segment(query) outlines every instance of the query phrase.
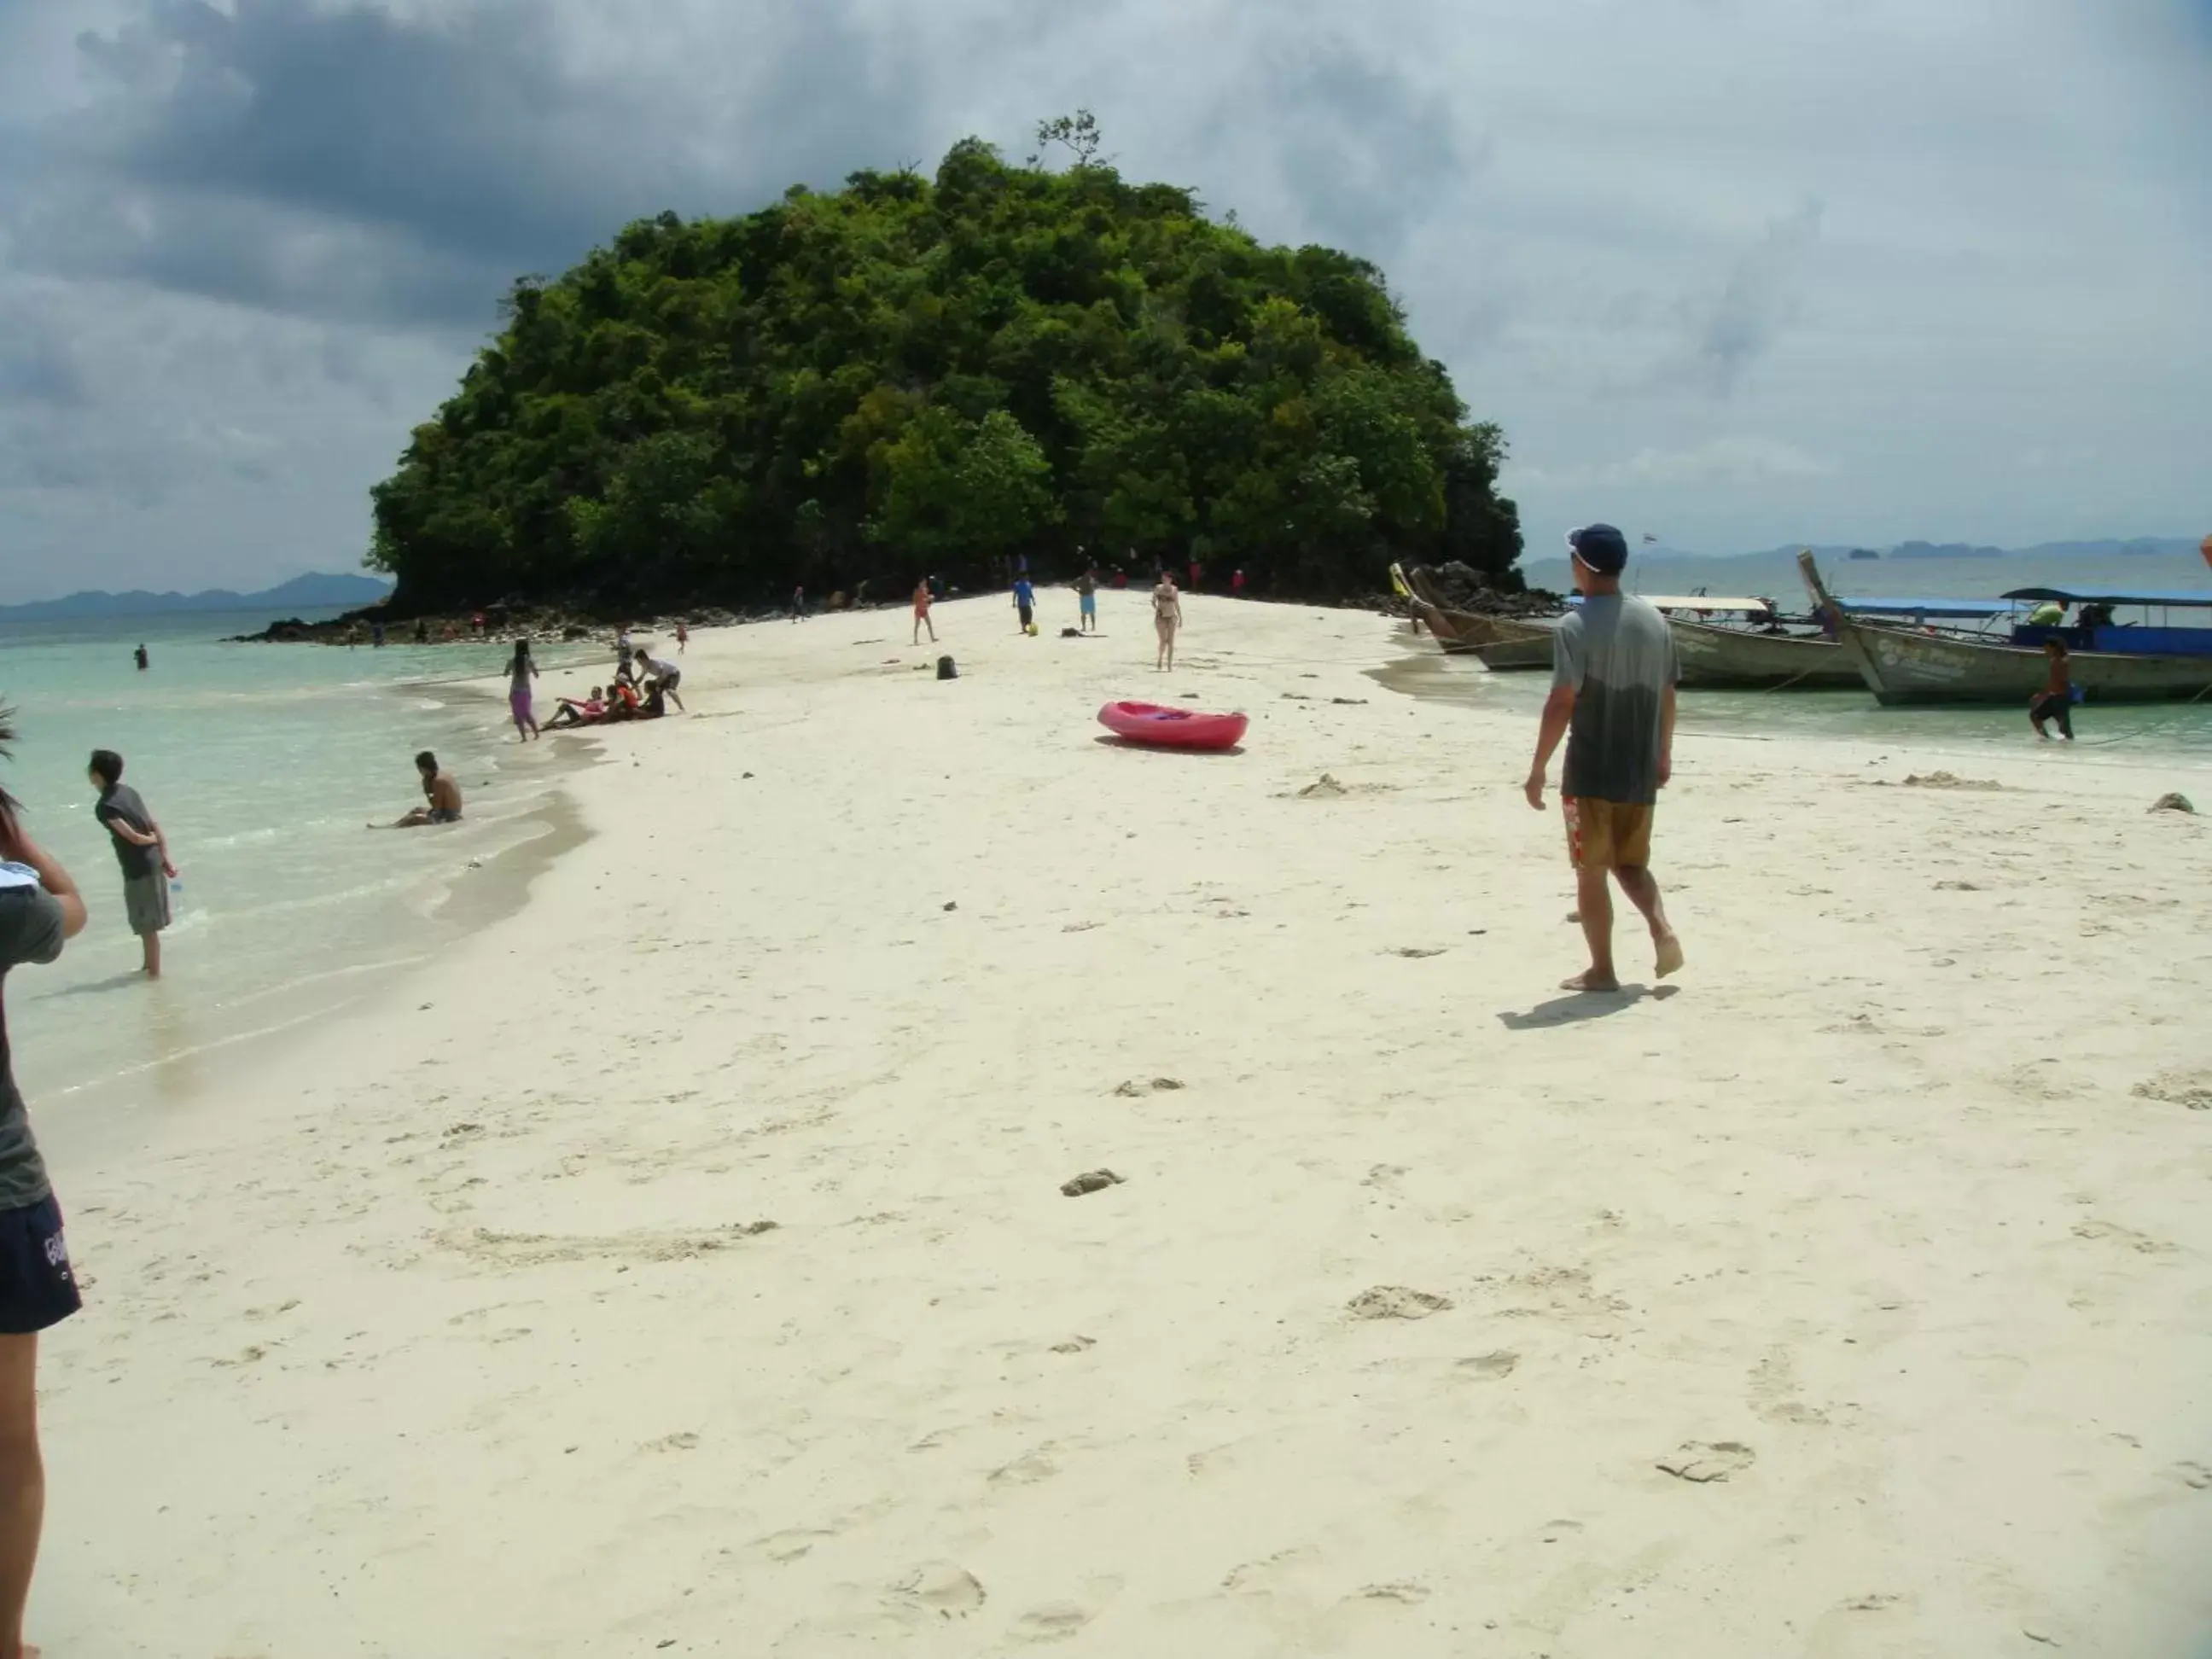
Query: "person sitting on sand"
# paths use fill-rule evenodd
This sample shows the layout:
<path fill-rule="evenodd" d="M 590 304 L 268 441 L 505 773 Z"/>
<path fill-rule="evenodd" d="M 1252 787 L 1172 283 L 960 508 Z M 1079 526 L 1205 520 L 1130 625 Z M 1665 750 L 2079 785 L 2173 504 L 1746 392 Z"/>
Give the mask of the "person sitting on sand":
<path fill-rule="evenodd" d="M 680 669 L 676 665 L 652 657 L 641 647 L 634 653 L 634 660 L 640 672 L 649 675 L 659 692 L 673 701 L 679 712 L 684 708 L 678 690 L 682 677 Z"/>
<path fill-rule="evenodd" d="M 634 682 L 626 677 L 619 678 L 606 689 L 606 705 L 603 718 L 603 723 L 622 723 L 637 718 L 641 700 Z"/>
<path fill-rule="evenodd" d="M 1173 671 L 1175 642 L 1182 621 L 1179 593 L 1172 577 L 1163 569 L 1152 595 L 1158 645 L 1155 670 Z"/>
<path fill-rule="evenodd" d="M 635 713 L 635 717 L 641 720 L 659 719 L 666 714 L 665 687 L 659 679 L 649 679 L 644 683 L 643 696 Z"/>
<path fill-rule="evenodd" d="M 557 707 L 555 714 L 545 724 L 546 730 L 558 730 L 598 723 L 605 718 L 606 708 L 602 687 L 594 686 L 588 699 L 581 702 L 563 697 L 556 699 Z"/>
<path fill-rule="evenodd" d="M 463 817 L 463 797 L 458 783 L 441 769 L 434 752 L 425 750 L 414 757 L 428 805 L 410 811 L 390 827 L 408 828 L 459 823 Z"/>
<path fill-rule="evenodd" d="M 2045 690 L 2031 698 L 2030 720 L 2039 740 L 2051 741 L 2045 722 L 2055 720 L 2064 740 L 2071 743 L 2075 738 L 2070 714 L 2073 700 L 2069 647 L 2062 639 L 2052 637 L 2045 640 L 2045 649 L 2048 662 L 2048 675 Z"/>
<path fill-rule="evenodd" d="M 927 627 L 933 643 L 937 641 L 931 614 L 933 598 L 929 580 L 926 577 L 916 583 L 912 597 L 914 623 L 910 644 L 918 645 L 921 633 Z"/>
<path fill-rule="evenodd" d="M 1542 811 L 1547 763 L 1564 736 L 1568 739 L 1561 791 L 1571 861 L 1576 872 L 1579 915 L 1590 954 L 1590 966 L 1561 987 L 1577 992 L 1619 992 L 1612 951 L 1613 909 L 1607 878 L 1617 881 L 1649 923 L 1656 950 L 1656 973 L 1662 978 L 1681 969 L 1685 957 L 1648 865 L 1656 793 L 1669 782 L 1678 678 L 1672 632 L 1665 617 L 1650 604 L 1621 592 L 1620 579 L 1629 556 L 1626 538 L 1613 526 L 1595 525 L 1569 533 L 1572 577 L 1584 600 L 1554 629 L 1553 689 L 1543 708 L 1535 753 L 1523 790 L 1531 808 Z"/>

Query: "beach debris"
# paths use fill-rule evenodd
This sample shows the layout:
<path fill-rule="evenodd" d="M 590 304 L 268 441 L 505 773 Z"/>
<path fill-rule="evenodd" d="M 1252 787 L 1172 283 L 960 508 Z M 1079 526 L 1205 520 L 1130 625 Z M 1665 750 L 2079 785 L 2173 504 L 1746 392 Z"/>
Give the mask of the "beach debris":
<path fill-rule="evenodd" d="M 952 680 L 959 678 L 954 658 L 948 654 L 938 658 L 935 666 L 936 678 L 940 681 Z"/>
<path fill-rule="evenodd" d="M 2196 809 L 2187 797 L 2179 793 L 2170 792 L 2160 796 L 2148 810 L 2153 811 L 2171 811 L 2192 815 Z"/>
<path fill-rule="evenodd" d="M 1146 1092 L 1162 1092 L 1181 1091 L 1186 1086 L 1181 1080 L 1170 1078 L 1154 1078 L 1147 1084 L 1140 1084 L 1133 1079 L 1124 1081 L 1112 1091 L 1115 1095 L 1124 1097 L 1141 1097 Z"/>
<path fill-rule="evenodd" d="M 1893 1595 L 1875 1593 L 1856 1598 L 1844 1604 L 1846 1611 L 1876 1612 L 1884 1610 L 1896 1604 L 1899 1598 Z"/>
<path fill-rule="evenodd" d="M 1389 953 L 1408 959 L 1427 959 L 1444 954 L 1446 947 L 1398 947 Z"/>
<path fill-rule="evenodd" d="M 1095 1346 L 1095 1340 L 1084 1335 L 1078 1335 L 1068 1340 L 1052 1345 L 1051 1352 L 1064 1354 L 1079 1353 Z"/>
<path fill-rule="evenodd" d="M 1962 778 L 1947 770 L 1939 770 L 1927 775 L 1909 775 L 1904 781 L 1905 787 L 1940 789 L 1990 792 L 2002 791 L 2005 786 L 1993 780 Z"/>
<path fill-rule="evenodd" d="M 701 1437 L 696 1432 L 685 1431 L 672 1433 L 646 1443 L 642 1449 L 650 1452 L 685 1451 L 696 1449 L 701 1443 Z"/>
<path fill-rule="evenodd" d="M 1323 773 L 1315 782 L 1298 790 L 1297 793 L 1299 799 L 1327 799 L 1341 798 L 1349 793 L 1344 786 L 1330 774 Z"/>
<path fill-rule="evenodd" d="M 1076 1197 L 1103 1190 L 1113 1185 L 1124 1184 L 1124 1178 L 1109 1170 L 1103 1169 L 1083 1173 L 1063 1183 L 1060 1189 L 1064 1196 Z"/>
<path fill-rule="evenodd" d="M 1402 1286 L 1386 1285 L 1373 1287 L 1352 1297 L 1346 1304 L 1347 1312 L 1356 1320 L 1402 1319 L 1417 1321 L 1451 1309 L 1455 1305 L 1449 1297 Z"/>
<path fill-rule="evenodd" d="M 753 778 L 755 775 L 748 770 L 741 774 L 741 778 L 744 780 L 750 780 Z"/>
<path fill-rule="evenodd" d="M 946 914 L 957 911 L 958 908 L 957 902 L 947 901 L 941 908 Z"/>
<path fill-rule="evenodd" d="M 2038 1627 L 2024 1625 L 2021 1627 L 2021 1634 L 2028 1639 L 2038 1644 L 2057 1647 L 2061 1645 L 2055 1638 Z"/>
<path fill-rule="evenodd" d="M 1338 696 L 1330 698 L 1331 703 L 1339 706 L 1365 706 L 1368 700 L 1362 698 L 1354 698 Z"/>
<path fill-rule="evenodd" d="M 1078 933 L 1096 929 L 1102 925 L 1092 921 L 1065 924 L 1061 931 L 1065 933 Z"/>
<path fill-rule="evenodd" d="M 1182 1090 L 1186 1086 L 1182 1080 L 1167 1077 L 1156 1077 L 1151 1080 L 1150 1087 L 1155 1091 L 1171 1091 Z"/>
<path fill-rule="evenodd" d="M 1733 1441 L 1711 1443 L 1686 1442 L 1677 1452 L 1656 1461 L 1656 1467 L 1672 1476 L 1696 1484 L 1722 1483 L 1752 1466 L 1756 1455 L 1749 1446 Z"/>
<path fill-rule="evenodd" d="M 1280 694 L 1281 700 L 1304 701 L 1311 701 L 1310 697 L 1304 694 L 1289 691 L 1285 691 Z"/>
<path fill-rule="evenodd" d="M 1972 892 L 1983 890 L 1978 884 L 1962 879 L 1938 881 L 1936 884 L 1936 890 Z"/>

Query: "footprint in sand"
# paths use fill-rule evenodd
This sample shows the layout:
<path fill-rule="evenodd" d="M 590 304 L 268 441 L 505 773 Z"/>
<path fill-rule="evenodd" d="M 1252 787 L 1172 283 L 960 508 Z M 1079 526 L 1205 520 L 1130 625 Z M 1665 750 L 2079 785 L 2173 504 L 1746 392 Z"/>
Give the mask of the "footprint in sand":
<path fill-rule="evenodd" d="M 1731 1441 L 1713 1443 L 1686 1442 L 1675 1452 L 1656 1461 L 1655 1467 L 1665 1473 L 1693 1484 L 1723 1483 L 1752 1466 L 1756 1454 L 1746 1444 Z"/>
<path fill-rule="evenodd" d="M 1351 1318 L 1365 1321 L 1389 1319 L 1419 1320 L 1454 1308 L 1450 1297 L 1401 1286 L 1376 1286 L 1360 1293 L 1346 1304 Z"/>
<path fill-rule="evenodd" d="M 927 1609 L 946 1620 L 967 1617 L 981 1609 L 988 1598 L 982 1584 L 968 1571 L 954 1563 L 940 1561 L 923 1565 L 891 1587 L 891 1596 L 909 1606 Z"/>
<path fill-rule="evenodd" d="M 1034 1608 L 1017 1620 L 1011 1633 L 1012 1639 L 1029 1644 L 1060 1641 L 1072 1638 L 1090 1623 L 1093 1616 L 1091 1611 L 1073 1601 L 1058 1601 Z"/>
<path fill-rule="evenodd" d="M 1498 1351 L 1487 1354 L 1458 1360 L 1455 1367 L 1455 1375 L 1463 1380 L 1497 1381 L 1510 1375 L 1517 1366 L 1519 1356 L 1511 1351 Z"/>
<path fill-rule="evenodd" d="M 2183 1106 L 2191 1111 L 2212 1111 L 2212 1073 L 2165 1073 L 2135 1085 L 2130 1092 L 2135 1097 Z"/>
<path fill-rule="evenodd" d="M 1037 1448 L 990 1474 L 988 1479 L 991 1485 L 1004 1486 L 1036 1484 L 1049 1479 L 1058 1473 L 1058 1466 L 1049 1455 L 1050 1447 Z"/>
<path fill-rule="evenodd" d="M 2147 1255 L 2172 1254 L 2177 1247 L 2114 1224 L 2092 1219 L 2075 1224 L 2070 1230 L 2075 1237 L 2089 1241 L 2108 1240 L 2122 1244 L 2139 1254 Z"/>

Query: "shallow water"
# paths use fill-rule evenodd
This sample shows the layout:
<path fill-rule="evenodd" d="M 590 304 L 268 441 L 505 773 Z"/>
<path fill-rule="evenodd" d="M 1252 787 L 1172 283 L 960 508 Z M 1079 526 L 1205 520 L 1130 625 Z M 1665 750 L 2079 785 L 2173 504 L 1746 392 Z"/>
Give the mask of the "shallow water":
<path fill-rule="evenodd" d="M 263 616 L 0 626 L 0 700 L 15 708 L 16 756 L 0 780 L 24 805 L 27 827 L 71 869 L 94 911 L 91 925 L 55 967 L 13 973 L 6 991 L 16 1073 L 35 1108 L 90 1086 L 143 1079 L 124 1094 L 155 1097 L 197 1077 L 240 1037 L 316 1018 L 363 995 L 448 935 L 435 916 L 449 884 L 544 830 L 544 799 L 574 741 L 517 745 L 502 698 L 460 682 L 501 671 L 502 645 L 370 648 L 226 644 L 220 638 L 264 625 Z M 137 975 L 138 946 L 124 926 L 120 874 L 106 834 L 93 817 L 85 761 L 94 747 L 112 748 L 162 824 L 180 870 L 160 984 Z M 421 799 L 411 756 L 425 747 L 437 752 L 468 793 L 469 821 L 451 830 L 368 834 L 366 823 L 392 819 Z M 605 662 L 599 648 L 541 651 L 543 716 L 566 664 Z M 137 673 L 130 653 L 143 640 L 153 665 Z"/>

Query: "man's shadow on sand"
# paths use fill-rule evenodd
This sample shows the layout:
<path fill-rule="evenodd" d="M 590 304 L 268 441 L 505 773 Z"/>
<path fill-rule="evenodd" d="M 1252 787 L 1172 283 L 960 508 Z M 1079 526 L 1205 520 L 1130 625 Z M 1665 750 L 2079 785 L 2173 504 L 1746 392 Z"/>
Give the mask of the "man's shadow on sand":
<path fill-rule="evenodd" d="M 1662 985 L 1655 988 L 1630 983 L 1616 992 L 1580 992 L 1566 994 L 1539 1004 L 1525 1012 L 1505 1011 L 1497 1016 L 1507 1030 L 1522 1030 L 1565 1025 L 1604 1018 L 1624 1012 L 1643 1000 L 1664 1001 L 1679 994 L 1680 986 Z"/>

